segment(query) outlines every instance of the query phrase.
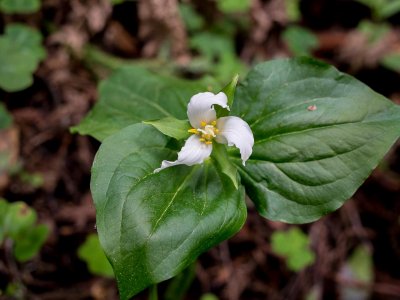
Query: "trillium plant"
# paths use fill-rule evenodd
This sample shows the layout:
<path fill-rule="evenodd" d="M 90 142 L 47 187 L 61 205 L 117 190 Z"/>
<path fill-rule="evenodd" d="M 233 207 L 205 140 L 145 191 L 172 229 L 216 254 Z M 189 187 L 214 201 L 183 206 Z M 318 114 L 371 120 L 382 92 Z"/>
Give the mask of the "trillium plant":
<path fill-rule="evenodd" d="M 140 68 L 126 67 L 117 71 L 99 86 L 100 99 L 88 116 L 71 131 L 92 135 L 102 143 L 93 163 L 91 186 L 96 211 L 99 240 L 113 268 L 118 284 L 121 299 L 129 299 L 143 290 L 177 275 L 194 262 L 199 255 L 238 232 L 246 220 L 245 194 L 250 199 L 261 216 L 268 219 L 292 223 L 312 222 L 337 209 L 355 193 L 400 135 L 400 107 L 355 79 L 324 63 L 308 58 L 269 61 L 255 66 L 239 84 L 237 77 L 222 89 L 210 81 L 193 81 L 161 76 Z"/>

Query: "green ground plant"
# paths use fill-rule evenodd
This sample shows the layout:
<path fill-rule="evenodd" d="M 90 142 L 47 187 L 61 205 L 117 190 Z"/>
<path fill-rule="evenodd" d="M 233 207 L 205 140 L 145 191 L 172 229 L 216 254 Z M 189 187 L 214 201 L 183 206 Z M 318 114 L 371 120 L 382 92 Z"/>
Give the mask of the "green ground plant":
<path fill-rule="evenodd" d="M 236 233 L 242 226 L 246 218 L 245 193 L 249 196 L 262 217 L 290 223 L 305 223 L 314 221 L 338 208 L 350 198 L 400 135 L 400 108 L 355 79 L 322 62 L 306 58 L 271 61 L 257 65 L 249 73 L 246 79 L 238 84 L 232 83 L 223 89 L 185 80 L 157 75 L 140 68 L 128 67 L 118 70 L 100 85 L 100 99 L 90 114 L 72 131 L 93 136 L 103 142 L 93 163 L 91 187 L 97 213 L 97 225 L 100 242 L 114 270 L 122 299 L 127 299 L 148 287 L 175 276 L 191 264 L 200 254 Z M 215 93 L 223 90 L 228 96 L 230 111 L 216 107 L 217 119 L 229 114 L 240 117 L 249 125 L 254 137 L 252 154 L 244 167 L 240 152 L 233 147 L 226 148 L 223 144 L 213 143 L 211 157 L 202 163 L 191 166 L 180 165 L 158 171 L 162 160 L 175 158 L 184 141 L 179 138 L 187 136 L 187 127 L 181 125 L 187 118 L 187 104 L 191 96 L 208 89 Z M 159 118 L 156 126 L 142 123 Z"/>

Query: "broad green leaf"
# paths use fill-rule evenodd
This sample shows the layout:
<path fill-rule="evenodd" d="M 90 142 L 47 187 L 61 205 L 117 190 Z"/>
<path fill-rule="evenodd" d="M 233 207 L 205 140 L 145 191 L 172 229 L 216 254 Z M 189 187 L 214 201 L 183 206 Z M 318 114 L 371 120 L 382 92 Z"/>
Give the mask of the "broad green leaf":
<path fill-rule="evenodd" d="M 142 123 L 148 124 L 153 126 L 161 132 L 166 135 L 174 138 L 178 140 L 187 139 L 190 135 L 191 134 L 187 131 L 192 128 L 191 127 L 189 121 L 187 120 L 179 120 L 175 118 L 171 117 L 167 117 L 159 120 L 149 121 L 145 121 Z"/>
<path fill-rule="evenodd" d="M 86 239 L 84 243 L 80 246 L 78 250 L 78 254 L 79 258 L 86 262 L 89 270 L 92 274 L 108 277 L 114 277 L 114 273 L 110 264 L 105 254 L 101 247 L 97 234 L 90 234 Z"/>
<path fill-rule="evenodd" d="M 126 67 L 117 71 L 109 78 L 101 83 L 99 89 L 100 99 L 93 109 L 79 125 L 70 130 L 75 133 L 88 134 L 99 140 L 102 140 L 113 133 L 129 125 L 142 122 L 142 121 L 160 118 L 173 117 L 180 119 L 186 119 L 187 104 L 192 96 L 197 93 L 206 91 L 206 87 L 203 83 L 169 77 L 165 77 L 154 74 L 144 69 L 132 67 Z"/>
<path fill-rule="evenodd" d="M 293 55 L 298 56 L 306 55 L 311 56 L 311 52 L 318 46 L 318 39 L 310 30 L 303 28 L 299 26 L 290 26 L 284 31 L 283 36 L 284 41 L 287 43 L 289 49 Z"/>
<path fill-rule="evenodd" d="M 40 8 L 41 4 L 41 0 L 0 0 L 0 11 L 2 11 L 7 14 L 20 13 L 24 14 L 25 13 L 32 13 L 37 12 Z"/>
<path fill-rule="evenodd" d="M 33 80 L 32 74 L 36 69 L 39 63 L 45 56 L 45 51 L 41 44 L 42 40 L 40 33 L 36 30 L 20 24 L 11 24 L 6 27 L 4 35 L 0 36 L 0 87 L 8 92 L 12 92 L 24 89 L 28 87 L 32 84 Z"/>
<path fill-rule="evenodd" d="M 292 227 L 289 231 L 277 231 L 272 234 L 271 239 L 271 243 L 272 251 L 279 255 L 284 256 L 287 260 L 287 264 L 288 268 L 292 270 L 297 272 L 310 265 L 315 261 L 315 254 L 310 250 L 309 243 L 309 239 L 307 235 L 303 233 L 300 229 L 296 227 Z"/>
<path fill-rule="evenodd" d="M 7 128 L 11 125 L 12 121 L 12 118 L 8 111 L 7 111 L 5 107 L 1 102 L 0 105 L 0 130 L 3 129 Z"/>
<path fill-rule="evenodd" d="M 122 299 L 127 299 L 149 286 L 170 278 L 176 275 L 195 260 L 198 255 L 231 236 L 241 228 L 246 217 L 243 188 L 236 190 L 225 176 L 220 175 L 209 159 L 204 164 L 191 167 L 185 166 L 177 166 L 154 173 L 164 159 L 176 159 L 176 152 L 167 148 L 168 138 L 151 126 L 142 124 L 135 124 L 121 130 L 104 140 L 97 154 L 93 165 L 91 187 L 97 214 L 97 227 L 101 244 L 114 269 Z"/>
<path fill-rule="evenodd" d="M 269 219 L 295 223 L 304 223 L 313 221 L 339 208 L 357 189 L 376 166 L 400 135 L 400 108 L 362 83 L 324 63 L 305 58 L 272 61 L 258 65 L 249 74 L 245 82 L 238 87 L 232 115 L 240 115 L 249 124 L 256 139 L 252 155 L 243 168 L 237 151 L 232 153 L 235 163 L 240 169 L 240 175 L 248 193 L 261 215 Z"/>
<path fill-rule="evenodd" d="M 49 229 L 45 224 L 41 224 L 34 227 L 27 228 L 26 230 L 19 235 L 17 239 L 15 239 L 14 255 L 17 260 L 21 262 L 25 262 L 33 258 L 40 250 L 45 241 L 46 241 L 49 234 Z"/>

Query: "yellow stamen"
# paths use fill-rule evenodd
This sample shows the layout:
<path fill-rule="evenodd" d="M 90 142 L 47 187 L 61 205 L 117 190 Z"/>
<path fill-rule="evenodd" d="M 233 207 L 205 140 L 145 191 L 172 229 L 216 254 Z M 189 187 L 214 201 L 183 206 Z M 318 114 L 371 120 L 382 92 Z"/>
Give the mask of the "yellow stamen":
<path fill-rule="evenodd" d="M 215 128 L 214 131 L 215 134 L 218 134 L 219 133 L 219 129 Z"/>
<path fill-rule="evenodd" d="M 202 122 L 200 123 L 201 127 L 204 127 L 208 124 L 204 121 L 200 121 Z"/>
<path fill-rule="evenodd" d="M 199 142 L 205 142 L 207 141 L 203 138 L 198 139 L 201 141 Z"/>
<path fill-rule="evenodd" d="M 193 128 L 191 129 L 189 129 L 188 132 L 194 134 L 198 134 L 198 130 Z"/>
<path fill-rule="evenodd" d="M 212 141 L 207 141 L 204 143 L 208 145 L 212 144 Z"/>
<path fill-rule="evenodd" d="M 216 126 L 217 124 L 217 122 L 216 121 L 212 121 L 211 124 L 212 126 Z"/>

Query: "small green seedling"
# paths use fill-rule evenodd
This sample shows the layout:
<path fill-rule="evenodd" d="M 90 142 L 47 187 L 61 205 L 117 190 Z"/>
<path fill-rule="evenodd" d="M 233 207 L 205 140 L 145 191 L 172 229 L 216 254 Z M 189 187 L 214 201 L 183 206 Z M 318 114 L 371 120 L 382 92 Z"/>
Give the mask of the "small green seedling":
<path fill-rule="evenodd" d="M 46 52 L 42 45 L 42 36 L 38 31 L 22 24 L 11 24 L 6 26 L 4 35 L 0 36 L 0 88 L 8 92 L 13 92 L 25 89 L 33 83 L 33 73 L 37 68 L 40 61 L 45 58 Z"/>
<path fill-rule="evenodd" d="M 80 246 L 78 250 L 78 254 L 79 258 L 86 262 L 89 270 L 92 274 L 107 277 L 113 278 L 114 274 L 111 266 L 101 247 L 97 234 L 90 234 L 86 239 L 84 243 Z"/>
<path fill-rule="evenodd" d="M 295 56 L 311 56 L 313 50 L 317 48 L 319 44 L 318 38 L 309 30 L 302 27 L 293 25 L 288 27 L 283 34 L 283 38 L 287 45 L 291 53 Z"/>
<path fill-rule="evenodd" d="M 37 215 L 35 211 L 23 202 L 19 202 L 9 203 L 3 199 L 0 199 L 0 246 L 6 239 L 10 239 L 13 243 L 13 253 L 15 258 L 20 262 L 25 262 L 33 258 L 38 253 L 45 242 L 49 234 L 49 229 L 46 225 L 42 224 L 37 225 Z"/>
<path fill-rule="evenodd" d="M 351 255 L 340 270 L 340 275 L 343 280 L 353 281 L 363 284 L 364 288 L 341 286 L 339 291 L 343 299 L 370 299 L 371 290 L 371 286 L 373 282 L 374 278 L 374 266 L 372 256 L 371 249 L 365 245 L 360 245 L 354 249 Z"/>
<path fill-rule="evenodd" d="M 289 269 L 296 272 L 300 271 L 306 267 L 312 265 L 315 260 L 315 256 L 314 252 L 310 248 L 310 242 L 308 236 L 301 231 L 298 227 L 293 227 L 287 231 L 277 231 L 273 233 L 271 237 L 271 241 L 272 251 L 278 255 L 283 256 L 286 260 L 287 265 Z"/>

